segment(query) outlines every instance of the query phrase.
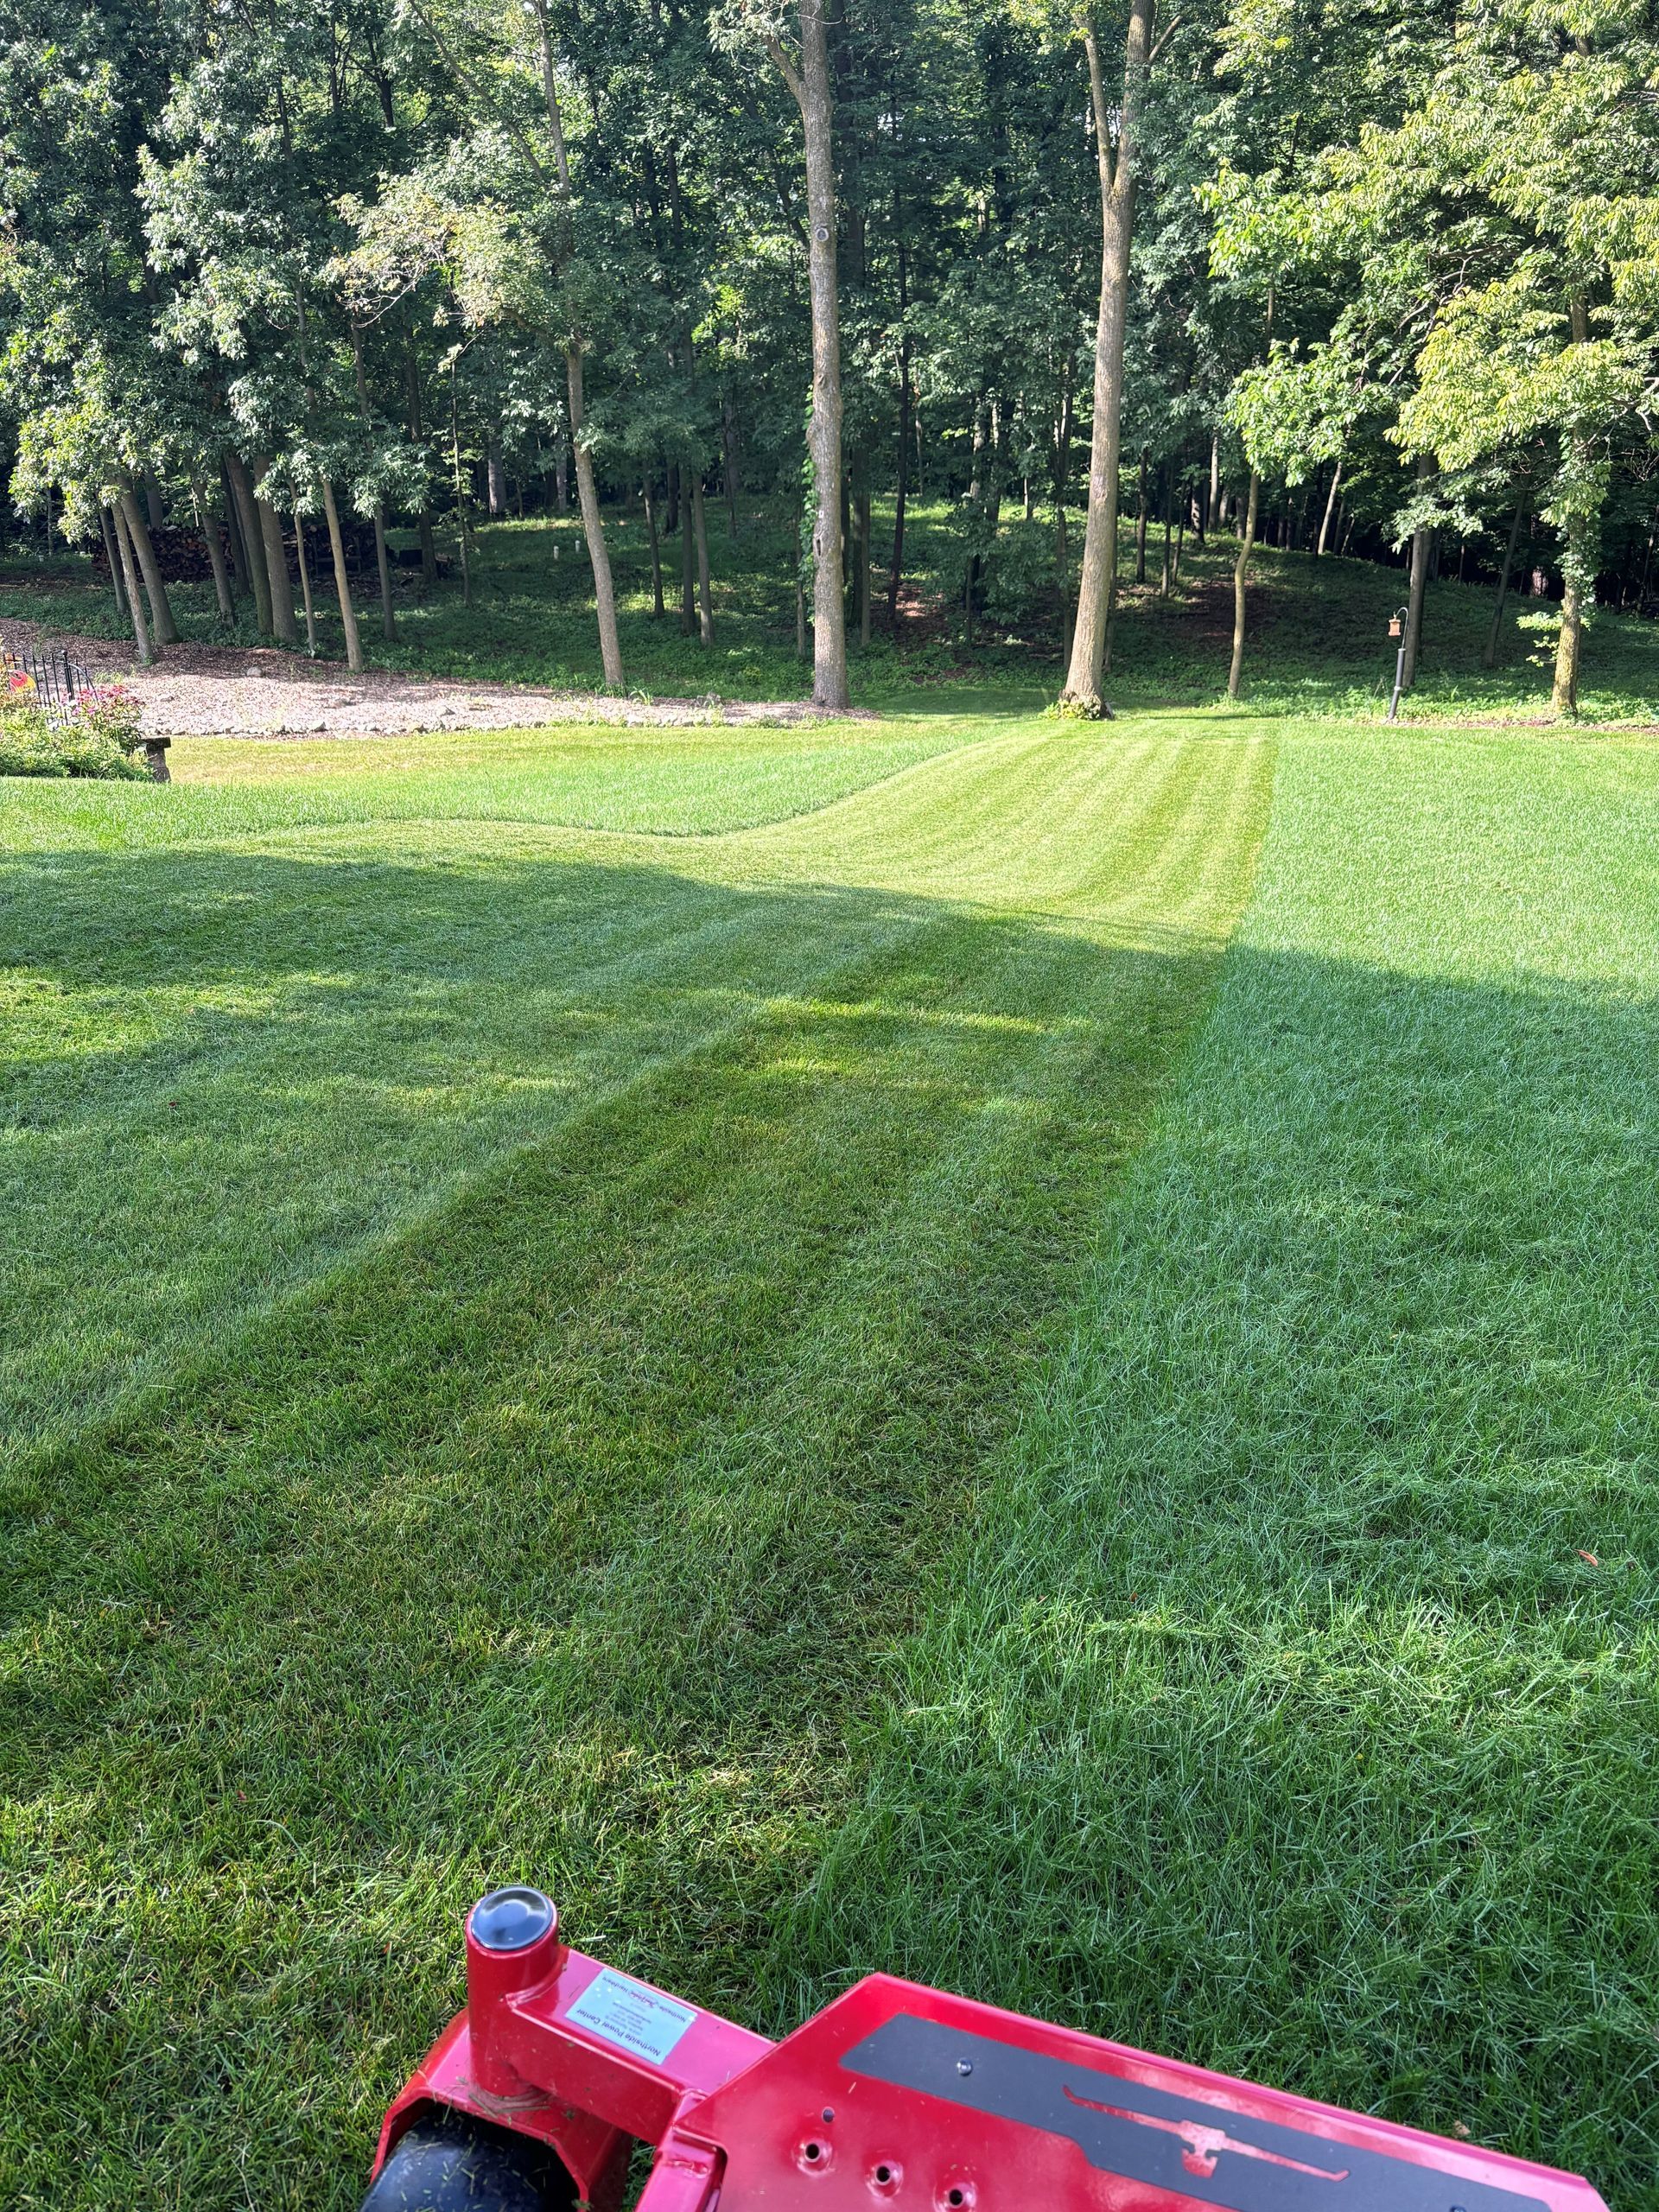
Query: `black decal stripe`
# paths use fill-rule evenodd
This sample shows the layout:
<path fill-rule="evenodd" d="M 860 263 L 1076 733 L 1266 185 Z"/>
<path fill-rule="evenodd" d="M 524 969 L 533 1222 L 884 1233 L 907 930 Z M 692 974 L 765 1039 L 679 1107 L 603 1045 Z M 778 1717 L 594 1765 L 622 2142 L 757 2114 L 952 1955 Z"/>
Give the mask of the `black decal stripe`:
<path fill-rule="evenodd" d="M 1237 2212 L 1548 2212 L 1541 2200 L 1193 2100 L 913 2015 L 899 2013 L 842 2056 L 841 2065 L 854 2074 L 938 2098 L 957 2107 L 1069 2139 L 1096 2169 Z"/>

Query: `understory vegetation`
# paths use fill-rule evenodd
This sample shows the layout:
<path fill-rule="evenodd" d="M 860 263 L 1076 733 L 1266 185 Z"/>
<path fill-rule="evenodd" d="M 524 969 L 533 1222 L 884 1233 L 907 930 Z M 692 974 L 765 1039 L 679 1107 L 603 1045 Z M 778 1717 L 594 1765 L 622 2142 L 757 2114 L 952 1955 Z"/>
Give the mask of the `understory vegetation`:
<path fill-rule="evenodd" d="M 6 1111 L 0 1230 L 6 1581 L 0 1595 L 0 2170 L 17 2205 L 352 2206 L 384 2104 L 460 1997 L 459 1915 L 493 1880 L 541 1880 L 585 1947 L 772 2031 L 879 1966 L 1584 2171 L 1619 2203 L 1654 2204 L 1655 1835 L 1655 1027 L 1659 752 L 1646 737 L 1413 730 L 1175 709 L 1057 723 L 976 692 L 829 729 L 548 732 L 290 747 L 179 741 L 174 786 L 10 784 L 0 829 Z"/>
<path fill-rule="evenodd" d="M 3 0 L 0 114 L 0 461 L 28 544 L 88 551 L 143 663 L 179 641 L 178 587 L 286 646 L 339 620 L 347 663 L 397 639 L 404 567 L 432 587 L 448 560 L 467 615 L 446 645 L 487 664 L 504 608 L 484 586 L 480 524 L 568 516 L 594 655 L 612 689 L 643 680 L 614 602 L 621 529 L 692 664 L 728 654 L 711 541 L 758 505 L 776 537 L 771 578 L 824 710 L 848 705 L 854 649 L 895 630 L 935 558 L 923 509 L 942 501 L 954 524 L 938 601 L 972 634 L 1035 613 L 1068 709 L 1096 717 L 1108 700 L 1122 594 L 1187 534 L 1224 550 L 1228 692 L 1242 696 L 1258 638 L 1257 549 L 1366 559 L 1392 581 L 1409 693 L 1422 655 L 1425 593 L 1453 569 L 1532 601 L 1557 717 L 1604 684 L 1591 611 L 1654 609 L 1654 394 L 1659 381 L 1659 44 L 1630 0 L 1503 0 L 1427 11 L 1396 0 L 309 0 L 274 15 L 155 0 Z"/>
<path fill-rule="evenodd" d="M 1020 550 L 1041 540 L 1043 525 L 1009 523 L 969 634 L 959 595 L 967 543 L 959 513 L 937 501 L 910 507 L 906 539 L 915 562 L 905 610 L 849 658 L 859 702 L 912 715 L 931 696 L 947 715 L 970 696 L 974 712 L 1035 704 L 1052 695 L 1061 673 L 1052 579 Z M 366 664 L 416 675 L 601 689 L 604 677 L 591 620 L 591 584 L 577 524 L 548 518 L 483 526 L 476 531 L 471 606 L 452 571 L 426 588 L 414 574 L 398 582 L 396 639 L 365 639 Z M 718 625 L 710 647 L 653 612 L 647 532 L 637 512 L 620 512 L 608 523 L 620 638 L 639 691 L 709 701 L 805 698 L 813 672 L 795 650 L 790 537 L 759 511 L 745 509 L 735 534 L 719 527 L 711 537 L 711 601 Z M 1400 602 L 1400 573 L 1369 562 L 1267 548 L 1257 553 L 1244 710 L 1260 714 L 1387 711 L 1396 658 L 1389 624 Z M 1399 710 L 1405 720 L 1547 717 L 1557 616 L 1549 601 L 1507 593 L 1500 608 L 1494 584 L 1448 575 L 1426 586 L 1417 675 Z M 1126 524 L 1109 694 L 1118 705 L 1209 705 L 1226 696 L 1236 548 L 1229 540 L 1173 539 L 1168 587 L 1156 545 L 1145 584 L 1133 582 L 1133 533 Z M 1579 703 L 1582 720 L 1651 721 L 1659 717 L 1659 655 L 1650 620 L 1601 608 L 1588 619 L 1592 645 Z M 96 639 L 125 634 L 108 593 L 82 560 L 0 563 L 0 616 Z M 173 593 L 185 636 L 206 645 L 262 645 L 251 618 L 223 621 L 207 586 L 182 586 Z M 343 654 L 340 623 L 319 610 L 317 643 L 324 658 Z M 891 509 L 875 506 L 872 531 L 879 551 L 892 527 Z"/>

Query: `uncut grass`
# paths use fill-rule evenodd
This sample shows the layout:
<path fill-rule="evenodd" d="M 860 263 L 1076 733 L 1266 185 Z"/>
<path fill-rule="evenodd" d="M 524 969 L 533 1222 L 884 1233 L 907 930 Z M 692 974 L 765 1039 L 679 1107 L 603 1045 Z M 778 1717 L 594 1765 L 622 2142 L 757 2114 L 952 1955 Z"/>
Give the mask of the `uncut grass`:
<path fill-rule="evenodd" d="M 106 1421 L 33 1457 L 16 1478 L 7 1544 L 4 2139 L 20 2204 L 351 2204 L 381 2105 L 455 1999 L 457 1916 L 480 1885 L 512 1872 L 548 1880 L 582 1937 L 614 1957 L 748 2016 L 770 1930 L 856 1784 L 849 1735 L 876 1682 L 875 1654 L 911 1626 L 930 1563 L 966 1517 L 1044 1335 L 1071 1291 L 1079 1239 L 1205 1001 L 1218 944 L 1244 894 L 1267 798 L 1265 747 L 1003 746 L 1001 831 L 974 771 L 962 838 L 972 869 L 1014 860 L 1031 798 L 1069 793 L 1073 842 L 1026 866 L 1030 911 L 897 890 L 944 869 L 925 806 L 885 844 L 873 818 L 891 791 L 843 802 L 793 833 L 697 846 L 710 867 L 797 882 L 721 894 L 770 941 L 799 907 L 796 979 L 588 1097 L 547 1141 L 523 1145 L 420 1218 Z M 534 880 L 434 847 L 423 865 L 446 879 L 471 866 L 523 912 Z M 692 990 L 729 988 L 741 929 L 724 916 Z M 453 936 L 442 904 L 407 924 L 436 957 Z M 567 857 L 562 890 L 578 913 L 614 895 L 577 877 Z M 930 763 L 937 817 L 963 763 Z"/>
<path fill-rule="evenodd" d="M 857 1964 L 888 1967 L 1192 2059 L 1586 2171 L 1615 2204 L 1659 2203 L 1653 2096 L 1659 2063 L 1658 1341 L 1651 1287 L 1659 1269 L 1659 850 L 1652 747 L 1324 738 L 1286 745 L 1256 902 L 1235 940 L 1195 1061 L 1114 1202 L 1077 1324 L 899 1652 L 865 1792 L 778 1938 L 764 1986 L 779 2011 L 810 2005 Z"/>

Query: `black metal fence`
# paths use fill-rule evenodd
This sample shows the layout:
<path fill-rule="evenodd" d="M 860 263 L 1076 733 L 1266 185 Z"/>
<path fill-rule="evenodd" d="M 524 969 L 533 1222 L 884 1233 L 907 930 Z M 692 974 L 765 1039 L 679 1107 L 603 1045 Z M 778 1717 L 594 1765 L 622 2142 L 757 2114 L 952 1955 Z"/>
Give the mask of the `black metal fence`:
<path fill-rule="evenodd" d="M 42 654 L 6 650 L 0 656 L 0 673 L 6 686 L 11 686 L 18 677 L 29 678 L 32 686 L 31 697 L 53 727 L 67 728 L 75 718 L 75 702 L 80 694 L 96 687 L 86 668 L 67 653 Z"/>

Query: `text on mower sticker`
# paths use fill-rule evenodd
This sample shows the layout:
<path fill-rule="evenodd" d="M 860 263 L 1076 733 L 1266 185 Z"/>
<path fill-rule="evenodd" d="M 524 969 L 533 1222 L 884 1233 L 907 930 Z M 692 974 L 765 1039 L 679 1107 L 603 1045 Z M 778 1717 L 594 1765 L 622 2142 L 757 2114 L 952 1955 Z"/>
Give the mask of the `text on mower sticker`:
<path fill-rule="evenodd" d="M 608 1967 L 602 1969 L 569 2007 L 565 2018 L 594 2035 L 654 2063 L 662 2064 L 697 2016 L 696 2009 L 671 1999 Z"/>

